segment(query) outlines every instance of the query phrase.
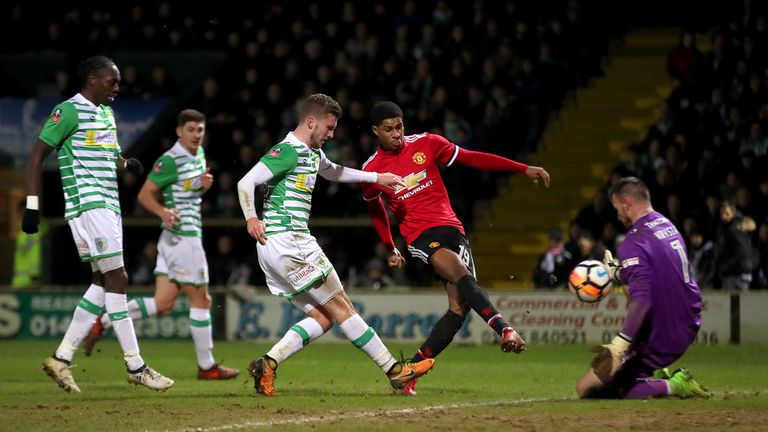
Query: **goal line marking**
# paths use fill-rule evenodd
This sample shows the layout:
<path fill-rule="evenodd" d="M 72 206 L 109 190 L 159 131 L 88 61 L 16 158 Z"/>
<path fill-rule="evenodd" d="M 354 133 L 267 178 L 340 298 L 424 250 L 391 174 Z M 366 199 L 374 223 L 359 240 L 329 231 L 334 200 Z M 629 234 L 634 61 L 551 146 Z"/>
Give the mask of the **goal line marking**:
<path fill-rule="evenodd" d="M 443 404 L 413 408 L 405 408 L 388 410 L 384 409 L 356 412 L 331 412 L 323 414 L 292 418 L 257 421 L 251 421 L 208 427 L 190 427 L 178 429 L 178 431 L 212 432 L 241 429 L 267 428 L 279 426 L 301 425 L 322 422 L 373 417 L 384 415 L 400 415 L 452 409 L 502 405 L 518 405 L 539 402 L 550 402 L 572 400 L 576 397 L 564 397 L 560 398 L 529 398 L 480 402 Z"/>

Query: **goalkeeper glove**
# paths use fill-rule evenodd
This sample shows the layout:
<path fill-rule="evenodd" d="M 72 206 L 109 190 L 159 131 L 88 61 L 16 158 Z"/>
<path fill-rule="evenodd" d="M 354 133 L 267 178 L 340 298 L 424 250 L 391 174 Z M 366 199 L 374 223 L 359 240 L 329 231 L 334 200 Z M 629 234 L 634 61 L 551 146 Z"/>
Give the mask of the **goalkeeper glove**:
<path fill-rule="evenodd" d="M 611 250 L 606 250 L 604 256 L 603 263 L 608 271 L 610 277 L 613 282 L 619 285 L 623 284 L 623 280 L 621 278 L 620 271 L 622 267 L 618 259 L 615 259 L 610 251 Z"/>
<path fill-rule="evenodd" d="M 124 164 L 127 171 L 139 177 L 143 174 L 144 170 L 142 163 L 138 159 L 134 158 L 129 158 L 131 159 L 126 159 Z"/>
<path fill-rule="evenodd" d="M 27 196 L 27 204 L 23 215 L 22 224 L 22 231 L 28 234 L 33 234 L 38 232 L 38 226 L 40 222 L 39 201 L 37 196 Z"/>
<path fill-rule="evenodd" d="M 626 358 L 626 352 L 631 342 L 632 338 L 620 333 L 610 342 L 611 343 L 593 347 L 591 351 L 598 354 L 593 360 L 591 365 L 598 376 L 613 376 L 624 362 Z"/>

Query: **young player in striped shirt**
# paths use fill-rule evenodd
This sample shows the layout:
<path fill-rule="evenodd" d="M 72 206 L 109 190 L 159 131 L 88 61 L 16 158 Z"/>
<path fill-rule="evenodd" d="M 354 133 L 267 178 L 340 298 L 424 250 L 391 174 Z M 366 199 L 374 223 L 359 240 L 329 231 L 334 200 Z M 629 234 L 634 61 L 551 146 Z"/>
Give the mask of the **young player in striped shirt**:
<path fill-rule="evenodd" d="M 389 173 L 368 173 L 335 164 L 327 159 L 320 147 L 333 136 L 342 108 L 328 95 L 315 94 L 303 101 L 299 109 L 299 125 L 268 152 L 238 183 L 240 201 L 247 223 L 248 233 L 258 241 L 257 248 L 259 263 L 265 274 L 268 287 L 274 295 L 284 297 L 306 313 L 306 318 L 294 325 L 266 354 L 250 363 L 249 371 L 254 379 L 257 392 L 270 396 L 275 396 L 274 379 L 277 366 L 306 345 L 329 330 L 335 321 L 351 342 L 366 353 L 388 377 L 393 388 L 399 389 L 413 378 L 423 375 L 431 369 L 434 361 L 429 359 L 416 363 L 397 362 L 374 330 L 358 315 L 343 288 L 336 272 L 308 228 L 312 194 L 318 175 L 336 182 L 366 182 L 388 187 L 402 184 L 401 178 Z M 257 185 L 266 185 L 267 195 L 265 199 L 263 221 L 257 217 L 254 201 L 254 190 Z"/>
<path fill-rule="evenodd" d="M 65 203 L 65 219 L 69 224 L 81 260 L 90 263 L 92 271 L 92 283 L 76 308 L 71 322 L 57 350 L 43 362 L 43 370 L 61 387 L 68 392 L 80 393 L 71 373 L 71 363 L 74 353 L 94 323 L 101 310 L 105 308 L 121 346 L 128 371 L 128 382 L 158 390 L 166 390 L 175 382 L 148 367 L 141 356 L 132 320 L 127 311 L 126 288 L 128 281 L 123 261 L 122 240 L 122 224 L 117 184 L 118 166 L 138 175 L 144 170 L 137 159 L 124 159 L 120 154 L 115 119 L 110 105 L 119 92 L 120 72 L 112 60 L 100 55 L 83 61 L 77 69 L 82 91 L 54 108 L 34 145 L 27 163 L 27 206 L 22 223 L 22 230 L 28 234 L 37 233 L 40 216 L 38 193 L 41 181 L 42 162 L 53 150 L 57 150 Z"/>
<path fill-rule="evenodd" d="M 138 201 L 146 210 L 162 219 L 162 231 L 158 244 L 157 264 L 155 269 L 156 288 L 154 297 L 138 298 L 128 301 L 128 312 L 134 320 L 170 313 L 181 291 L 189 297 L 190 307 L 189 313 L 190 330 L 195 347 L 198 365 L 197 379 L 225 380 L 234 378 L 239 374 L 239 370 L 222 366 L 215 362 L 213 355 L 212 327 L 210 310 L 211 298 L 208 289 L 208 268 L 206 256 L 202 243 L 201 196 L 213 185 L 213 177 L 208 171 L 202 142 L 205 134 L 205 117 L 201 112 L 187 108 L 178 114 L 176 132 L 178 139 L 174 146 L 158 158 L 138 195 Z M 83 343 L 84 352 L 89 355 L 105 328 L 112 327 L 107 316 L 102 316 Z"/>

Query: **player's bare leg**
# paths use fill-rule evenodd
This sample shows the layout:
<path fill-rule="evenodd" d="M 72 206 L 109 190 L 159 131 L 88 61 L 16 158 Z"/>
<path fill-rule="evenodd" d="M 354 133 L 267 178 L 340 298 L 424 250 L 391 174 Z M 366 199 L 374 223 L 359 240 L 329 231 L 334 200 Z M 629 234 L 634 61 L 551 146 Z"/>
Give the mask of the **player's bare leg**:
<path fill-rule="evenodd" d="M 595 373 L 591 367 L 579 380 L 576 387 L 576 391 L 579 398 L 584 399 L 592 397 L 597 394 L 605 388 L 605 385 Z"/>
<path fill-rule="evenodd" d="M 450 249 L 440 248 L 430 257 L 430 264 L 438 275 L 456 286 L 462 302 L 472 308 L 501 338 L 501 351 L 519 353 L 525 350 L 525 342 L 520 336 L 506 321 L 491 302 L 487 292 L 478 285 L 477 281 L 457 254 Z"/>

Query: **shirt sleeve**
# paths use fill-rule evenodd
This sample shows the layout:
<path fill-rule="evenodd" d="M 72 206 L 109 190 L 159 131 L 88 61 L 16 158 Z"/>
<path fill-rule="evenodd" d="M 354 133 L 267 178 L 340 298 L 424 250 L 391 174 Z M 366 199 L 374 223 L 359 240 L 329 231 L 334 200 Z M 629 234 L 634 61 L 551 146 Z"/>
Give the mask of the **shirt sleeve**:
<path fill-rule="evenodd" d="M 289 144 L 285 143 L 280 143 L 271 148 L 260 160 L 272 173 L 276 177 L 289 173 L 292 169 L 296 167 L 298 162 L 298 154 L 294 148 Z"/>
<path fill-rule="evenodd" d="M 377 198 L 381 195 L 381 191 L 376 188 L 373 184 L 369 183 L 361 183 L 361 188 L 364 200 L 367 201 L 375 200 Z"/>
<path fill-rule="evenodd" d="M 433 151 L 438 162 L 446 166 L 451 166 L 455 160 L 458 154 L 459 147 L 442 136 L 434 134 L 428 134 L 428 141 L 432 150 Z"/>
<path fill-rule="evenodd" d="M 620 255 L 622 267 L 621 272 L 621 277 L 627 284 L 629 293 L 632 301 L 651 304 L 651 286 L 653 278 L 653 273 L 646 255 L 642 249 L 633 245 L 627 245 L 626 240 L 620 249 Z"/>
<path fill-rule="evenodd" d="M 257 213 L 255 207 L 255 196 L 254 191 L 257 185 L 265 184 L 273 178 L 273 174 L 263 163 L 259 162 L 237 183 L 238 195 L 242 211 L 246 220 L 253 218 L 257 218 Z"/>
<path fill-rule="evenodd" d="M 70 136 L 76 132 L 79 122 L 76 110 L 72 104 L 67 102 L 63 102 L 54 108 L 39 135 L 39 139 L 52 147 L 57 148 Z"/>
<path fill-rule="evenodd" d="M 147 178 L 150 180 L 161 189 L 165 188 L 176 181 L 178 177 L 177 167 L 174 159 L 167 155 L 162 155 L 155 163 Z"/>
<path fill-rule="evenodd" d="M 358 170 L 353 168 L 342 166 L 330 161 L 321 149 L 320 154 L 320 161 L 318 174 L 327 180 L 344 183 L 363 183 L 361 182 L 373 183 L 377 182 L 378 177 L 377 173 Z"/>
<path fill-rule="evenodd" d="M 368 183 L 361 183 L 360 185 L 364 201 L 369 201 L 374 200 L 380 196 L 381 192 L 376 184 Z M 370 168 L 367 162 L 363 164 L 362 171 L 374 173 L 374 169 Z"/>

